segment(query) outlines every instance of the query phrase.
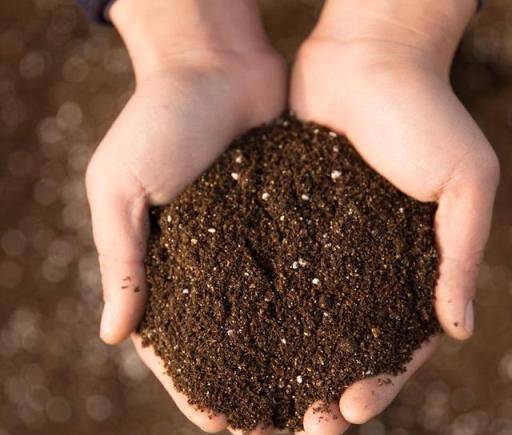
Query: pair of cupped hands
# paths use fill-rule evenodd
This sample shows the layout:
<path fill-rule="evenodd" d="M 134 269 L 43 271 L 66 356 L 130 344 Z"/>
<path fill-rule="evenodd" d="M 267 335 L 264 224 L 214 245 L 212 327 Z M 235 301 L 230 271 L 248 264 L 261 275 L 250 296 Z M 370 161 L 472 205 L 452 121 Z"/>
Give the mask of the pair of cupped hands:
<path fill-rule="evenodd" d="M 496 156 L 483 134 L 453 93 L 449 83 L 449 70 L 453 55 L 465 26 L 476 9 L 473 0 L 375 2 L 371 0 L 328 0 L 317 25 L 298 51 L 290 73 L 264 35 L 253 0 L 229 2 L 229 13 L 224 0 L 171 2 L 154 0 L 150 9 L 135 0 L 119 0 L 112 5 L 111 16 L 131 54 L 136 76 L 136 90 L 92 158 L 86 177 L 95 241 L 98 250 L 105 304 L 100 335 L 107 343 L 118 343 L 131 336 L 140 355 L 172 397 L 180 410 L 194 423 L 207 432 L 222 431 L 228 424 L 225 416 L 193 408 L 182 393 L 177 392 L 151 348 L 143 348 L 134 332 L 143 312 L 146 295 L 143 261 L 148 233 L 148 207 L 168 203 L 216 160 L 236 136 L 281 114 L 288 106 L 301 119 L 315 121 L 347 136 L 370 165 L 403 192 L 419 200 L 438 202 L 435 225 L 440 258 L 440 274 L 435 293 L 436 313 L 445 332 L 458 340 L 472 335 L 474 319 L 473 306 L 476 276 L 488 235 L 499 169 Z M 323 416 L 309 409 L 304 416 L 304 434 L 340 434 L 351 424 L 361 424 L 385 409 L 406 381 L 433 352 L 440 338 L 432 338 L 416 352 L 405 373 L 395 377 L 390 385 L 378 386 L 377 378 L 364 379 L 349 387 Z M 256 427 L 254 433 L 272 433 L 273 427 Z M 165 23 L 159 20 L 170 6 Z"/>

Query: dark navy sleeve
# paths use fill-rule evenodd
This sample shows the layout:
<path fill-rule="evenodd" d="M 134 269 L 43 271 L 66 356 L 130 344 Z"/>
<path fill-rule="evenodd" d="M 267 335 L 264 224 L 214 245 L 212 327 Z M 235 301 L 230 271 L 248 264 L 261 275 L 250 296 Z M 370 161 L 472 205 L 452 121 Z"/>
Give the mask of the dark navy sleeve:
<path fill-rule="evenodd" d="M 76 0 L 78 5 L 89 19 L 95 22 L 105 24 L 111 24 L 107 19 L 105 14 L 105 10 L 107 6 L 111 3 L 111 0 Z"/>
<path fill-rule="evenodd" d="M 88 18 L 93 21 L 105 24 L 111 24 L 106 18 L 105 11 L 106 7 L 111 3 L 111 0 L 76 0 L 77 4 L 83 11 Z M 478 8 L 479 10 L 483 7 L 485 0 L 478 0 Z"/>

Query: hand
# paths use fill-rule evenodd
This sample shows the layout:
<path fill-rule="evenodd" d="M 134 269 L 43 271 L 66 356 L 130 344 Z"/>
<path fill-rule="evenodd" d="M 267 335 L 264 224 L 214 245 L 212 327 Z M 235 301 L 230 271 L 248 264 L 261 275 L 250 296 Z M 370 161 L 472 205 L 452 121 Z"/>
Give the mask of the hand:
<path fill-rule="evenodd" d="M 254 9 L 251 1 L 239 2 L 242 12 L 232 8 L 234 14 L 242 15 L 231 19 L 246 28 L 256 27 L 254 40 L 243 36 L 215 35 L 216 23 L 194 23 L 196 31 L 201 37 L 182 40 L 166 33 L 172 26 L 172 17 L 183 21 L 182 12 L 192 21 L 195 8 L 206 8 L 199 16 L 208 16 L 213 20 L 227 20 L 220 32 L 229 33 L 229 16 L 215 16 L 223 0 L 200 4 L 187 0 L 176 2 L 160 1 L 150 2 L 151 11 L 141 10 L 145 2 L 121 0 L 112 6 L 112 18 L 124 37 L 133 59 L 137 82 L 135 92 L 98 148 L 90 163 L 86 178 L 88 196 L 91 208 L 95 243 L 98 250 L 105 304 L 100 336 L 108 343 L 118 343 L 134 332 L 143 312 L 146 293 L 143 263 L 148 233 L 148 206 L 167 204 L 187 185 L 203 172 L 235 137 L 247 130 L 279 115 L 284 108 L 285 92 L 285 65 L 264 39 L 258 37 L 257 26 L 251 22 Z M 226 428 L 226 417 L 198 411 L 188 404 L 186 397 L 175 390 L 169 377 L 151 348 L 142 349 L 139 338 L 133 335 L 137 350 L 186 416 L 203 430 L 213 432 Z M 143 33 L 148 40 L 132 34 L 144 20 L 154 26 Z M 158 17 L 143 17 L 152 11 L 167 16 L 164 24 L 160 29 Z M 165 36 L 154 37 L 161 47 L 156 49 L 152 31 L 162 32 Z M 168 7 L 176 9 L 189 7 L 188 11 L 162 11 Z M 187 29 L 177 29 L 180 35 Z"/>
<path fill-rule="evenodd" d="M 435 221 L 437 241 L 440 254 L 440 275 L 436 290 L 436 310 L 440 323 L 446 332 L 457 339 L 467 339 L 473 332 L 473 303 L 476 277 L 488 235 L 499 170 L 496 156 L 482 133 L 453 93 L 448 80 L 451 59 L 464 27 L 475 8 L 475 2 L 464 0 L 452 0 L 444 2 L 398 0 L 392 3 L 363 0 L 339 2 L 332 0 L 327 2 L 319 25 L 300 49 L 293 72 L 291 91 L 291 106 L 300 118 L 315 121 L 347 136 L 370 165 L 405 193 L 421 201 L 436 201 L 438 205 Z M 403 384 L 434 350 L 437 339 L 428 342 L 419 350 L 403 375 L 395 377 L 391 385 L 379 386 L 376 378 L 366 379 L 351 386 L 333 407 L 339 418 L 325 423 L 313 420 L 304 425 L 308 434 L 336 434 L 346 429 L 349 423 L 363 423 L 382 411 L 396 395 Z"/>

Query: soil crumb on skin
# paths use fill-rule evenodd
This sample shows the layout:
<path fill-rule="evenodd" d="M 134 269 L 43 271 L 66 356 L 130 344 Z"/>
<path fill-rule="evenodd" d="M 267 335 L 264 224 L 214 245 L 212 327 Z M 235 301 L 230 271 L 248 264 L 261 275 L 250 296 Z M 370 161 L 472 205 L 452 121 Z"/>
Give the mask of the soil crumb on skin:
<path fill-rule="evenodd" d="M 380 374 L 398 375 L 421 343 L 440 330 L 433 307 L 433 293 L 439 269 L 433 225 L 436 204 L 418 202 L 399 191 L 364 162 L 346 138 L 319 126 L 287 116 L 255 129 L 238 138 L 211 168 L 168 205 L 151 210 L 151 232 L 146 261 L 148 300 L 139 330 L 145 345 L 151 345 L 162 360 L 177 389 L 187 395 L 193 405 L 226 414 L 230 426 L 247 431 L 261 423 L 301 431 L 304 412 L 316 401 L 336 402 L 346 387 L 358 380 Z"/>

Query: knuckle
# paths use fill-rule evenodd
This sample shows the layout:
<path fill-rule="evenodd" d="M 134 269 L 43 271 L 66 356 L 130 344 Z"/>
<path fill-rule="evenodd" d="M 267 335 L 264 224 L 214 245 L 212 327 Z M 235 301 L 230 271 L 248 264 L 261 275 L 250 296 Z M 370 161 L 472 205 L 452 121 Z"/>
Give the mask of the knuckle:
<path fill-rule="evenodd" d="M 497 187 L 500 177 L 500 164 L 497 155 L 491 148 L 486 157 L 482 166 L 482 175 L 485 180 L 489 182 L 492 186 Z"/>
<path fill-rule="evenodd" d="M 454 187 L 461 191 L 470 190 L 484 192 L 490 192 L 494 193 L 498 185 L 500 176 L 500 168 L 499 161 L 493 149 L 489 146 L 485 150 L 471 153 L 470 158 L 462 160 L 455 171 L 452 180 Z"/>
<path fill-rule="evenodd" d="M 471 173 L 471 178 L 476 185 L 486 188 L 496 188 L 498 184 L 500 176 L 500 168 L 499 161 L 496 154 L 492 148 L 488 147 L 484 152 L 480 154 L 478 159 L 475 159 L 474 165 L 475 163 L 474 169 Z"/>

